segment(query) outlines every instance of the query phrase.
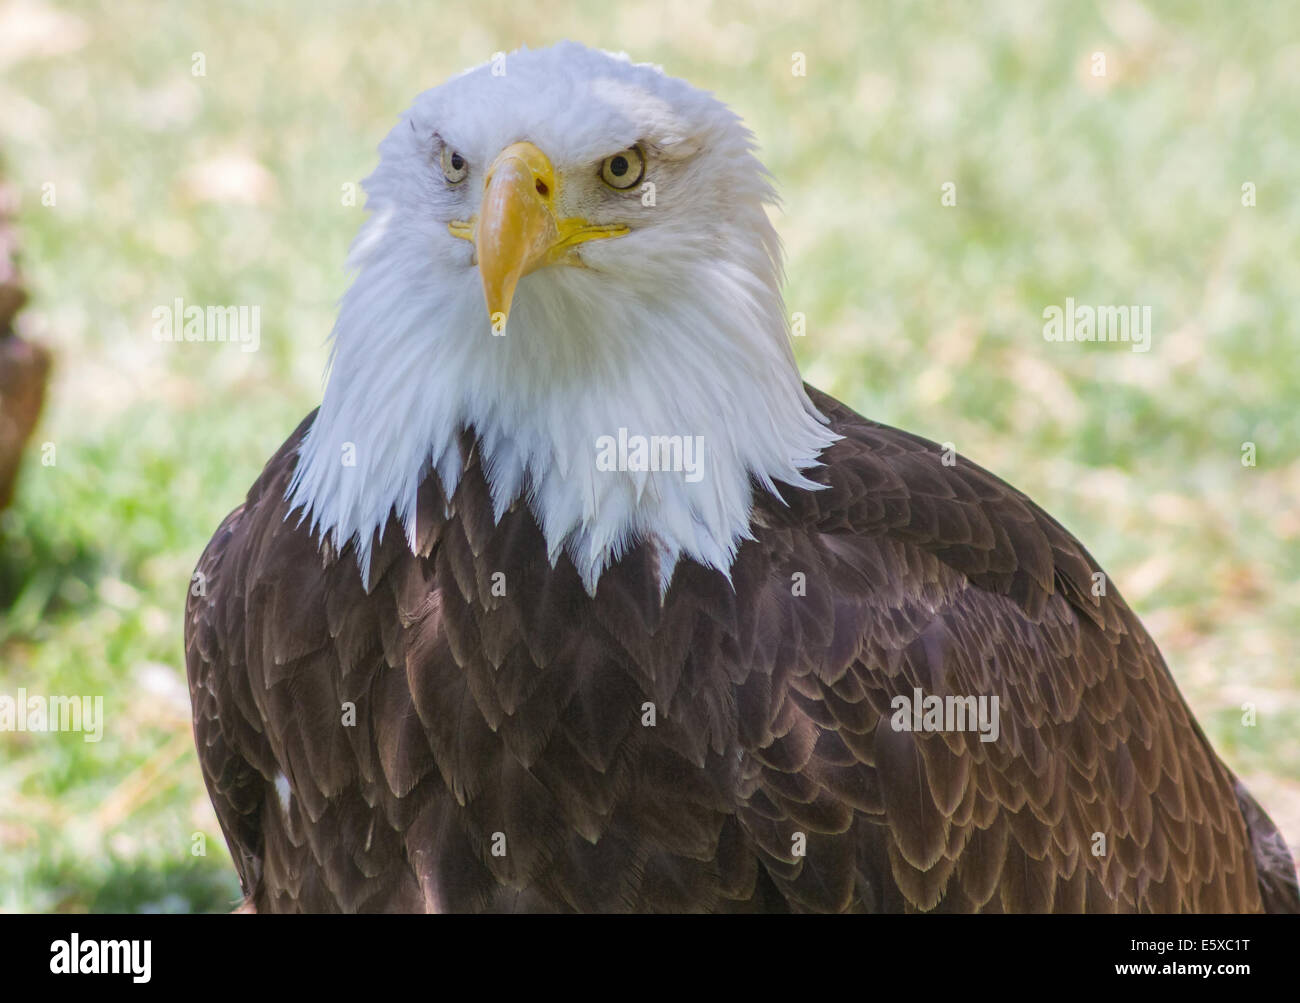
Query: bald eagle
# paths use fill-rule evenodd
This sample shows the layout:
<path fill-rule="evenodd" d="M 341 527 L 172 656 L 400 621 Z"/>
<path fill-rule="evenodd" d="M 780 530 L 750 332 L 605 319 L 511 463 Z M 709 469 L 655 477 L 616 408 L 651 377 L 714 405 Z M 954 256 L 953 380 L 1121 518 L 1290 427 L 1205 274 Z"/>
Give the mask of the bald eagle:
<path fill-rule="evenodd" d="M 565 43 L 471 70 L 420 96 L 384 141 L 367 189 L 370 213 L 349 258 L 356 276 L 339 309 L 324 400 L 282 446 L 203 552 L 187 604 L 186 645 L 195 734 L 203 775 L 248 900 L 255 911 L 1296 911 L 1300 906 L 1293 863 L 1274 825 L 1208 745 L 1149 635 L 1078 541 L 1022 493 L 930 442 L 866 419 L 802 382 L 789 343 L 778 238 L 764 210 L 773 195 L 749 132 L 721 102 L 654 67 Z"/>

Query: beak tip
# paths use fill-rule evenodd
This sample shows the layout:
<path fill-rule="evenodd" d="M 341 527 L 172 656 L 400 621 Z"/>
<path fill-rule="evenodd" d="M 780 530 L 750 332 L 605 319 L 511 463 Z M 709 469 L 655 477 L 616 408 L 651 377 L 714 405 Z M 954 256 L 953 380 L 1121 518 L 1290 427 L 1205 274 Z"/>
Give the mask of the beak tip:
<path fill-rule="evenodd" d="M 488 318 L 494 335 L 503 333 L 512 307 L 517 280 L 509 281 L 511 277 L 507 276 L 507 281 L 503 283 L 484 283 L 484 298 Z"/>

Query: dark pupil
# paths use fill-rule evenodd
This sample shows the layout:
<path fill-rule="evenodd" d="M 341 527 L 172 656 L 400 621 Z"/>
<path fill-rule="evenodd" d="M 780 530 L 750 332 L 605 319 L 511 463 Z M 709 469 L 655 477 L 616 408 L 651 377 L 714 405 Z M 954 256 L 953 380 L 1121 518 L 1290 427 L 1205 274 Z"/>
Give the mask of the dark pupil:
<path fill-rule="evenodd" d="M 463 168 L 464 164 L 463 158 L 457 153 L 453 153 L 450 160 L 453 170 L 459 171 Z"/>
<path fill-rule="evenodd" d="M 629 166 L 627 159 L 624 156 L 620 155 L 612 159 L 610 167 L 611 172 L 615 177 L 620 177 L 627 173 Z"/>

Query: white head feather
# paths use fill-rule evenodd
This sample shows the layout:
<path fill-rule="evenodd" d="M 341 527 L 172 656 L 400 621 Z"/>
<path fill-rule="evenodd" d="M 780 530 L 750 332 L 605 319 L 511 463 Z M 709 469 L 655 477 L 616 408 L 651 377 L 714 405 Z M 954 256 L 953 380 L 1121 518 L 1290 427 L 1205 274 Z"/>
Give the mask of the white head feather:
<path fill-rule="evenodd" d="M 414 539 L 417 489 L 432 468 L 451 497 L 462 471 L 460 430 L 476 430 L 498 518 L 520 497 L 530 506 L 545 534 L 552 562 L 566 551 L 593 594 L 601 572 L 638 541 L 654 541 L 664 590 L 680 555 L 726 572 L 749 529 L 753 482 L 772 492 L 777 482 L 815 488 L 802 474 L 835 437 L 806 396 L 791 351 L 781 293 L 781 249 L 763 206 L 775 199 L 747 128 L 716 98 L 649 66 L 566 42 L 548 49 L 512 53 L 500 74 L 483 65 L 421 95 L 380 146 L 380 165 L 365 183 L 371 212 L 348 258 L 356 273 L 335 325 L 330 374 L 319 415 L 304 442 L 290 493 L 291 504 L 340 548 L 353 539 L 366 578 L 372 539 L 393 510 Z M 562 214 L 630 227 L 627 235 L 581 244 L 582 267 L 553 265 L 524 276 L 516 290 L 506 336 L 492 335 L 472 243 L 450 235 L 447 224 L 476 214 L 486 166 L 508 145 L 525 139 L 541 148 L 562 178 Z M 597 440 L 622 429 L 633 435 L 704 436 L 704 474 L 599 469 Z M 598 177 L 601 160 L 640 143 L 654 197 L 611 189 Z M 471 171 L 463 184 L 449 185 L 438 164 L 442 144 L 461 154 Z"/>

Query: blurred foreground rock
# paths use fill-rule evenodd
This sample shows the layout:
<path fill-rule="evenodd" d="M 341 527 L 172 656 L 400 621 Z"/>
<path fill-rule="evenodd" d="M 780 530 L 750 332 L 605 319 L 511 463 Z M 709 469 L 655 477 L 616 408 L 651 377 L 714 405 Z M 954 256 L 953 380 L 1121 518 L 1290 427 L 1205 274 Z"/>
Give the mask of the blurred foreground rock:
<path fill-rule="evenodd" d="M 13 496 L 14 484 L 23 449 L 35 426 L 43 403 L 50 367 L 49 354 L 45 349 L 22 340 L 13 332 L 13 319 L 27 300 L 17 262 L 17 240 L 12 221 L 17 208 L 15 194 L 0 177 L 0 511 L 7 507 Z"/>

